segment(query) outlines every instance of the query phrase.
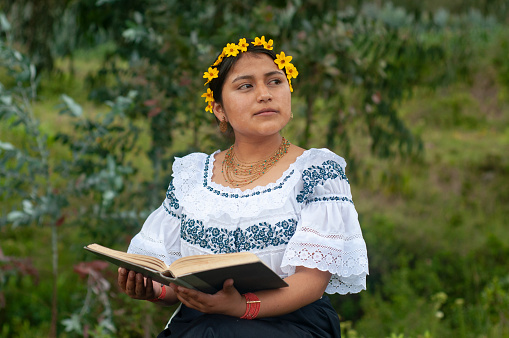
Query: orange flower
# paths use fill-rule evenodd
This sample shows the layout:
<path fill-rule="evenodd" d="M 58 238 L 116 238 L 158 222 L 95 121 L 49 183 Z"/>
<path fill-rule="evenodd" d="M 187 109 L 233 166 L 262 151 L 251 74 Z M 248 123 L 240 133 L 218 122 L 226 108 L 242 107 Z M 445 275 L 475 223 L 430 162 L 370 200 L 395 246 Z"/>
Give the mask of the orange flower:
<path fill-rule="evenodd" d="M 276 55 L 276 59 L 273 61 L 278 65 L 279 69 L 283 69 L 285 67 L 291 62 L 292 58 L 292 56 L 286 56 L 284 52 L 282 51 L 281 53 Z"/>

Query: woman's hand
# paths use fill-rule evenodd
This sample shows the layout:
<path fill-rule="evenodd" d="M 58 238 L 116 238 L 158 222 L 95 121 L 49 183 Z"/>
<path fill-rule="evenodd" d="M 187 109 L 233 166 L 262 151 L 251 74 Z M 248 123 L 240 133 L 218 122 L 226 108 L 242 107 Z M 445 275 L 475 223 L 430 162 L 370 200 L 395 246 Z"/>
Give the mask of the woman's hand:
<path fill-rule="evenodd" d="M 118 268 L 118 285 L 122 291 L 126 293 L 130 297 L 134 299 L 143 300 L 148 300 L 157 298 L 161 293 L 161 287 L 159 283 L 155 283 L 149 278 L 145 278 L 142 274 L 131 271 L 124 268 Z"/>
<path fill-rule="evenodd" d="M 212 295 L 172 284 L 170 285 L 176 295 L 181 302 L 188 307 L 195 309 L 203 313 L 214 314 L 223 314 L 236 317 L 240 317 L 245 313 L 246 305 L 246 299 L 235 289 L 233 279 L 227 279 L 223 285 L 223 289 Z"/>

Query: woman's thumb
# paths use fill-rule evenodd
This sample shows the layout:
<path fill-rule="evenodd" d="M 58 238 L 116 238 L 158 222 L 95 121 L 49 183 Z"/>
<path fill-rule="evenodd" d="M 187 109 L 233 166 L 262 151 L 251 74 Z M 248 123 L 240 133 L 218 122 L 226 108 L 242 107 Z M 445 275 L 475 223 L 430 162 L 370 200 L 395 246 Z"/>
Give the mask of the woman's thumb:
<path fill-rule="evenodd" d="M 228 292 L 231 292 L 232 289 L 234 289 L 234 280 L 230 278 L 225 281 L 223 285 L 223 289 Z"/>

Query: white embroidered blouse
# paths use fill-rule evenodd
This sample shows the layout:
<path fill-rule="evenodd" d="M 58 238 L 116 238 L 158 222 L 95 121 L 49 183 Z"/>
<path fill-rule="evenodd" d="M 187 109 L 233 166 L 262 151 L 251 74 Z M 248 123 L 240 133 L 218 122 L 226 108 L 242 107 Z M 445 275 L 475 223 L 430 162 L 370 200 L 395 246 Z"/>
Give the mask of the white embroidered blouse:
<path fill-rule="evenodd" d="M 326 289 L 326 293 L 356 293 L 366 288 L 366 276 L 368 272 L 367 251 L 352 198 L 349 183 L 344 171 L 346 161 L 327 149 L 311 149 L 303 152 L 275 183 L 245 191 L 220 185 L 211 181 L 215 153 L 211 154 L 195 153 L 176 159 L 173 165 L 173 179 L 168 188 L 164 202 L 148 217 L 139 233 L 132 239 L 128 252 L 148 255 L 160 258 L 168 264 L 183 256 L 204 254 L 249 251 L 254 253 L 283 278 L 295 273 L 295 266 L 302 266 L 331 272 L 332 276 Z"/>

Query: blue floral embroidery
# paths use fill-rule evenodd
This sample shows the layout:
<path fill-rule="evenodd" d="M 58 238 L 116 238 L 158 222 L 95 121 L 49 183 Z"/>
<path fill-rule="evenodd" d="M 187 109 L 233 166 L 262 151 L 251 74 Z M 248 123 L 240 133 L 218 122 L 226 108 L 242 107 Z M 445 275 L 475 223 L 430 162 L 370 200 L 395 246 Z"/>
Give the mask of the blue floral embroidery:
<path fill-rule="evenodd" d="M 168 209 L 166 205 L 164 203 L 163 206 L 166 212 L 170 215 L 178 219 L 180 219 L 179 215 L 178 215 L 172 210 Z"/>
<path fill-rule="evenodd" d="M 337 162 L 329 160 L 322 163 L 322 166 L 313 166 L 303 171 L 302 177 L 303 181 L 303 188 L 297 196 L 297 200 L 300 204 L 307 201 L 309 195 L 313 193 L 315 187 L 319 185 L 323 185 L 327 180 L 334 179 L 346 180 L 348 183 L 348 180 L 341 166 Z"/>
<path fill-rule="evenodd" d="M 340 201 L 349 202 L 353 204 L 354 204 L 352 200 L 346 197 L 342 196 L 329 196 L 327 197 L 319 197 L 311 198 L 306 200 L 306 204 L 312 203 L 312 202 L 331 201 Z"/>
<path fill-rule="evenodd" d="M 266 190 L 253 192 L 249 194 L 231 194 L 220 191 L 208 186 L 208 175 L 210 159 L 211 155 L 209 155 L 206 159 L 205 163 L 203 179 L 203 187 L 217 195 L 228 198 L 249 198 L 249 197 L 266 193 L 276 190 L 281 189 L 286 181 L 291 177 L 295 170 L 292 170 L 281 182 L 281 183 L 274 187 L 265 189 Z"/>
<path fill-rule="evenodd" d="M 166 194 L 166 198 L 168 199 L 168 203 L 170 207 L 176 210 L 179 209 L 179 202 L 175 195 L 175 188 L 173 184 L 173 181 L 171 181 L 167 191 Z"/>
<path fill-rule="evenodd" d="M 296 231 L 297 223 L 295 219 L 284 220 L 273 225 L 266 222 L 259 223 L 242 230 L 238 228 L 234 230 L 229 230 L 221 228 L 205 227 L 201 221 L 188 218 L 183 214 L 181 221 L 181 239 L 191 244 L 210 250 L 214 253 L 227 253 L 245 251 L 256 249 L 260 250 L 270 246 L 277 246 L 287 244 Z"/>

